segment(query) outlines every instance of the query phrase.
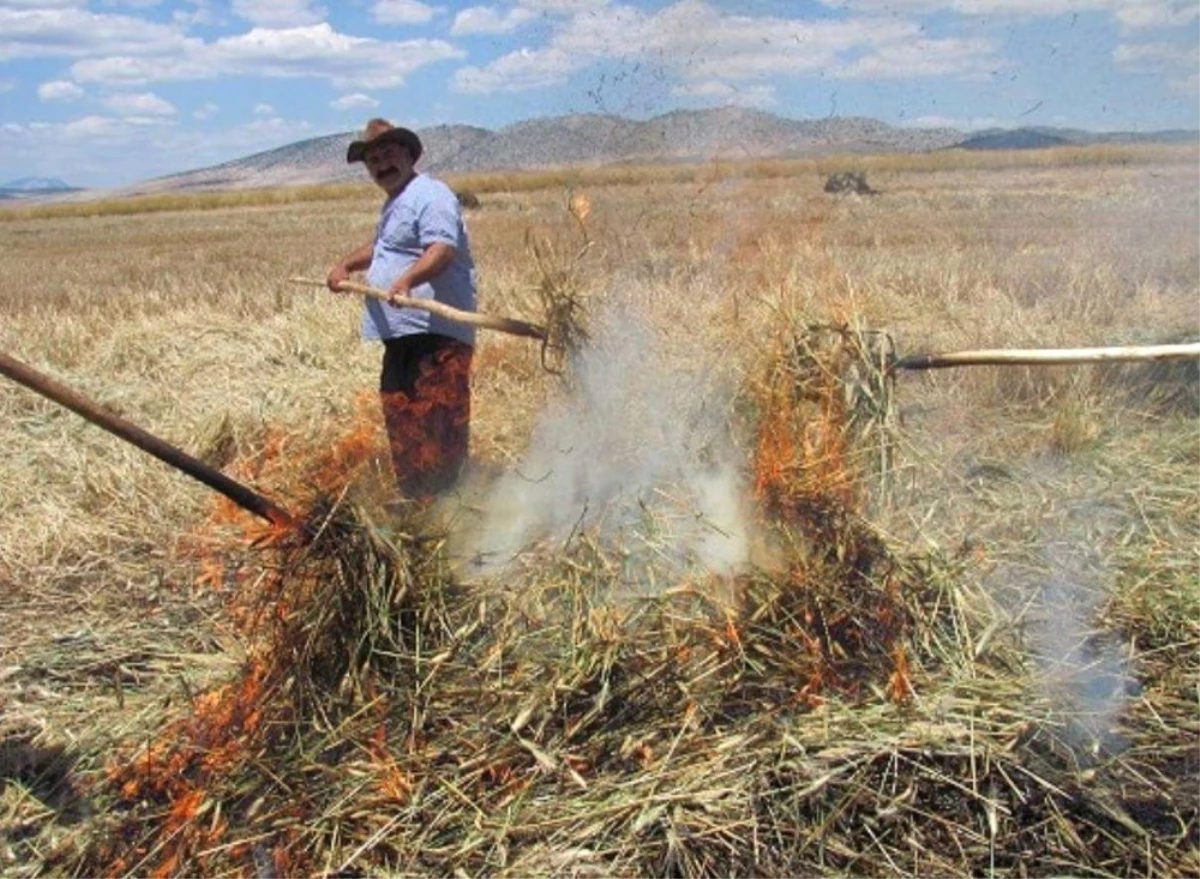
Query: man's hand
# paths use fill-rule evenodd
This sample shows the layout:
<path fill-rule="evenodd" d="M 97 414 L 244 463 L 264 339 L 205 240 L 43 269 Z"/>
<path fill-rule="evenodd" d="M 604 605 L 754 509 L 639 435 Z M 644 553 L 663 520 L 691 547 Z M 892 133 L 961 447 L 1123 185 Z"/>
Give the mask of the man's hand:
<path fill-rule="evenodd" d="M 338 264 L 329 273 L 326 280 L 326 284 L 332 292 L 346 294 L 340 290 L 341 284 L 350 278 L 351 272 L 346 268 L 344 264 Z"/>
<path fill-rule="evenodd" d="M 410 278 L 406 272 L 392 284 L 388 291 L 391 298 L 390 303 L 394 306 L 400 307 L 400 300 L 411 298 L 411 290 L 412 284 Z"/>

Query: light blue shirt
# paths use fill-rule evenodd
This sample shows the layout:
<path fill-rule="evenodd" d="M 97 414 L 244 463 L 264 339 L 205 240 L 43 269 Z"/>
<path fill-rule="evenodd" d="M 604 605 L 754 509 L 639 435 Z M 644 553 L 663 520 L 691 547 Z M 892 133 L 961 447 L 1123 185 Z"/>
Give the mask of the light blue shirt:
<path fill-rule="evenodd" d="M 372 260 L 367 276 L 369 285 L 385 290 L 434 243 L 444 243 L 456 248 L 454 261 L 431 281 L 411 289 L 412 298 L 432 299 L 461 310 L 476 311 L 475 270 L 460 206 L 454 192 L 443 182 L 419 173 L 407 185 L 401 193 L 385 202 L 377 228 Z M 375 299 L 367 299 L 362 322 L 362 336 L 366 341 L 394 338 L 417 333 L 438 333 L 472 345 L 475 341 L 475 328 L 416 309 L 395 307 Z"/>

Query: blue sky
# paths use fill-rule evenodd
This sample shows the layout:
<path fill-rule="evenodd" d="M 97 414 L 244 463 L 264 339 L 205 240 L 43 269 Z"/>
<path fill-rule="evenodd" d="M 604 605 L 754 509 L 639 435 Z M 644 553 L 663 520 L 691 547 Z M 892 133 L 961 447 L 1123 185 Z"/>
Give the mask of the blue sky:
<path fill-rule="evenodd" d="M 309 137 L 357 129 L 373 114 L 416 128 L 441 123 L 465 123 L 497 128 L 527 118 L 589 111 L 645 118 L 682 107 L 748 105 L 790 117 L 870 116 L 895 125 L 970 128 L 1048 124 L 1100 130 L 1200 128 L 1200 4 L 1195 0 L 483 0 L 349 0 L 0 0 L 0 183 L 24 176 L 54 176 L 76 185 L 107 187 L 197 168 Z"/>

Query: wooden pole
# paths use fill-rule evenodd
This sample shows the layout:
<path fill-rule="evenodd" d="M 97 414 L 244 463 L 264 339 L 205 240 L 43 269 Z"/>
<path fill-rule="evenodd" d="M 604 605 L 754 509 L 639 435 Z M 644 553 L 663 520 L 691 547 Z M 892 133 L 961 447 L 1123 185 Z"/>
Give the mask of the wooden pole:
<path fill-rule="evenodd" d="M 344 281 L 339 286 L 339 291 L 353 292 L 401 307 L 416 308 L 455 322 L 480 328 L 496 330 L 514 335 L 545 340 L 546 336 L 545 328 L 515 319 L 460 310 L 435 300 L 421 299 L 409 297 L 393 297 L 386 291 L 356 282 Z M 292 277 L 289 282 L 303 285 L 327 288 L 326 282 L 318 279 Z"/>
<path fill-rule="evenodd" d="M 93 423 L 214 489 L 247 510 L 278 525 L 294 525 L 295 521 L 288 513 L 263 496 L 124 419 L 94 403 L 82 395 L 0 351 L 0 373 L 71 410 Z"/>
<path fill-rule="evenodd" d="M 892 364 L 892 369 L 917 370 L 980 365 L 1057 365 L 1106 362 L 1126 362 L 1150 360 L 1200 359 L 1200 343 L 1184 343 L 1146 346 L 1060 349 L 996 349 L 970 350 L 938 354 L 912 355 L 901 358 Z"/>

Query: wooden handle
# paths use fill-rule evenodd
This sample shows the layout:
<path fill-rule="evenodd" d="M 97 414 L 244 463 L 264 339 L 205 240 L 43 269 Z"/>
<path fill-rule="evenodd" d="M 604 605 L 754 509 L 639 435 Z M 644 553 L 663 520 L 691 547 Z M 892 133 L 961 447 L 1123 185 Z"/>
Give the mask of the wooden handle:
<path fill-rule="evenodd" d="M 1063 349 L 995 349 L 973 350 L 936 354 L 912 355 L 899 359 L 892 365 L 894 369 L 918 370 L 977 365 L 1052 365 L 1109 362 L 1124 362 L 1148 360 L 1200 359 L 1200 342 L 1146 346 Z"/>
<path fill-rule="evenodd" d="M 0 352 L 0 373 L 75 412 L 91 422 L 216 490 L 245 509 L 277 525 L 295 526 L 295 521 L 288 513 L 265 497 L 126 420 L 101 407 L 81 394 L 59 383 L 16 359 Z"/>
<path fill-rule="evenodd" d="M 405 297 L 393 297 L 386 291 L 353 281 L 344 281 L 339 286 L 339 290 L 356 293 L 401 307 L 416 308 L 455 322 L 480 328 L 494 330 L 514 335 L 545 340 L 546 332 L 542 327 L 515 319 L 461 310 L 434 300 Z M 293 283 L 326 288 L 327 282 L 315 279 L 294 277 L 289 279 Z"/>

